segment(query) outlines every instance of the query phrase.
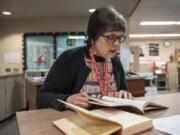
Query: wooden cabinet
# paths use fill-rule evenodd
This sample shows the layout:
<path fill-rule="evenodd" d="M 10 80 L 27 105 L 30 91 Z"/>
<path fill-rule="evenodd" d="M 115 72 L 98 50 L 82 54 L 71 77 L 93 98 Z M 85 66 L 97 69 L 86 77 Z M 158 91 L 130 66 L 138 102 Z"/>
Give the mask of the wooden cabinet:
<path fill-rule="evenodd" d="M 36 109 L 37 109 L 36 102 L 36 97 L 38 92 L 44 81 L 36 80 L 31 79 L 33 78 L 30 78 L 26 79 L 26 84 L 25 82 L 27 94 L 27 100 L 28 108 L 29 110 Z"/>
<path fill-rule="evenodd" d="M 178 71 L 178 88 L 180 88 L 180 49 L 176 49 L 175 52 L 176 60 Z"/>
<path fill-rule="evenodd" d="M 15 77 L 13 76 L 11 77 L 9 77 L 5 78 L 5 100 L 6 112 L 5 110 L 6 117 L 10 116 L 11 115 L 15 112 L 16 108 L 15 109 L 16 105 L 16 98 L 17 98 L 15 94 L 16 94 L 15 85 Z"/>
<path fill-rule="evenodd" d="M 178 72 L 179 72 L 180 74 L 180 70 L 178 71 L 177 67 L 177 64 L 175 62 L 172 62 L 168 63 L 168 86 L 169 90 L 176 89 L 178 89 Z"/>
<path fill-rule="evenodd" d="M 1 76 L 0 79 L 0 113 L 0 120 L 2 120 L 10 116 L 16 112 L 17 111 L 25 108 L 26 105 L 25 96 L 24 82 L 23 75 L 10 75 L 6 76 Z"/>
<path fill-rule="evenodd" d="M 134 97 L 141 97 L 145 95 L 145 79 L 142 77 L 138 77 L 132 78 L 134 77 L 128 77 L 127 79 L 127 83 L 129 92 L 131 92 Z"/>
<path fill-rule="evenodd" d="M 5 93 L 4 80 L 2 79 L 0 79 L 0 122 L 5 116 Z"/>
<path fill-rule="evenodd" d="M 15 81 L 16 96 L 17 97 L 18 97 L 16 100 L 16 108 L 17 106 L 16 110 L 20 110 L 24 108 L 26 108 L 26 94 L 25 85 L 25 81 L 24 76 L 20 76 L 16 78 Z"/>

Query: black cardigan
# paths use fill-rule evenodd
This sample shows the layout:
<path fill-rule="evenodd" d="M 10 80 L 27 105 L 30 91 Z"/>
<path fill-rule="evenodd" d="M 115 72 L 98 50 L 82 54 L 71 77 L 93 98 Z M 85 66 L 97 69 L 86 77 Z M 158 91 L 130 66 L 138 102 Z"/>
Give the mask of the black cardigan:
<path fill-rule="evenodd" d="M 85 63 L 84 57 L 85 55 L 88 59 L 89 58 L 88 47 L 86 46 L 82 46 L 84 47 L 79 47 L 65 51 L 66 52 L 62 53 L 54 63 L 50 70 L 44 83 L 40 89 L 38 94 L 37 95 L 37 106 L 41 108 L 48 107 L 54 108 L 59 110 L 63 110 L 65 106 L 61 103 L 57 101 L 57 99 L 66 100 L 68 96 L 79 92 L 83 86 L 91 70 L 90 69 Z M 121 90 L 127 90 L 127 87 L 123 69 L 118 56 L 116 56 L 112 58 L 113 71 L 115 75 L 118 91 Z"/>

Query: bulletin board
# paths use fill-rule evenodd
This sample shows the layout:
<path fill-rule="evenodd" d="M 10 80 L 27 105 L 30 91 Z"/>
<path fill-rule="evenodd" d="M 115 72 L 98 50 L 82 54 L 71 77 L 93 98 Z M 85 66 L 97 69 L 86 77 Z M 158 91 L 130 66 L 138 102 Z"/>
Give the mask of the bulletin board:
<path fill-rule="evenodd" d="M 25 65 L 26 69 L 36 70 L 41 69 L 45 70 L 49 69 L 54 61 L 53 57 L 54 47 L 53 40 L 53 36 L 51 35 L 30 35 L 25 37 Z"/>
<path fill-rule="evenodd" d="M 24 47 L 23 51 L 24 63 L 24 70 L 49 70 L 52 65 L 58 56 L 63 52 L 69 49 L 73 49 L 72 48 L 85 45 L 85 43 L 86 37 L 84 32 L 60 32 L 62 33 L 57 32 L 55 33 L 25 33 L 24 36 Z"/>

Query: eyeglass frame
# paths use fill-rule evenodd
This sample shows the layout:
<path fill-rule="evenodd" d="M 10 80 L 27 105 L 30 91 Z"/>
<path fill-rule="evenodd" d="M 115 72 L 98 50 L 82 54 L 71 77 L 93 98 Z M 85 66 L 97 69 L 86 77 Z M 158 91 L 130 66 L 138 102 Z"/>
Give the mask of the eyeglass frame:
<path fill-rule="evenodd" d="M 119 44 L 123 43 L 126 39 L 126 36 L 125 35 L 117 36 L 113 34 L 109 35 L 105 35 L 103 34 L 102 36 L 107 43 L 113 45 L 114 45 L 114 44 L 118 39 Z M 114 38 L 115 36 L 114 41 L 108 41 L 108 37 L 110 36 L 114 36 Z M 120 39 L 121 39 L 121 40 L 120 41 Z"/>

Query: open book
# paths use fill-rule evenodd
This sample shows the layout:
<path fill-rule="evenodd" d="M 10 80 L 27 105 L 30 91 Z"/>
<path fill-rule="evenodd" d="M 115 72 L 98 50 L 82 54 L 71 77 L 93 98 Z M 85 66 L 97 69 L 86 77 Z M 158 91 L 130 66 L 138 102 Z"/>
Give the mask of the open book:
<path fill-rule="evenodd" d="M 112 108 L 107 108 L 99 109 L 91 111 L 85 109 L 61 100 L 58 100 L 62 103 L 63 103 L 69 107 L 77 113 L 74 115 L 54 121 L 53 124 L 63 132 L 66 134 L 71 135 L 81 135 L 79 134 L 86 135 L 106 135 L 115 134 L 130 135 L 138 133 L 151 128 L 152 126 L 152 120 L 149 118 L 135 114 L 123 111 L 118 109 Z"/>
<path fill-rule="evenodd" d="M 91 104 L 98 105 L 106 107 L 116 107 L 120 108 L 124 110 L 128 110 L 132 112 L 143 114 L 144 114 L 144 111 L 155 109 L 165 109 L 169 107 L 164 106 L 154 102 L 146 101 L 141 101 L 129 99 L 124 99 L 112 97 L 104 96 L 102 98 L 98 99 L 89 97 L 90 101 L 89 103 Z"/>

